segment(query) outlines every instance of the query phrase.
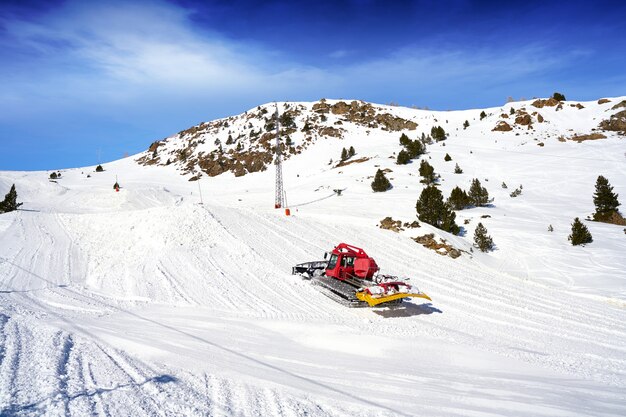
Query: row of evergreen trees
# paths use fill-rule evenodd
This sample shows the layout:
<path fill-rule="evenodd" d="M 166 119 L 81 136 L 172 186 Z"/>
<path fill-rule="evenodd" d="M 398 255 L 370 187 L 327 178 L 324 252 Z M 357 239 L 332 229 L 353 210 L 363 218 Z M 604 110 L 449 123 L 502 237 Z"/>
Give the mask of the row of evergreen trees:
<path fill-rule="evenodd" d="M 461 210 L 471 206 L 479 207 L 488 205 L 492 201 L 486 188 L 482 186 L 477 178 L 473 179 L 468 193 L 457 186 L 452 190 L 448 199 L 444 201 L 443 194 L 435 185 L 438 178 L 433 167 L 425 160 L 421 160 L 419 172 L 423 178 L 421 182 L 427 185 L 422 191 L 416 203 L 416 208 L 418 219 L 447 232 L 458 234 L 461 228 L 455 223 L 456 215 L 454 210 Z M 605 177 L 601 175 L 597 178 L 593 200 L 596 209 L 592 219 L 597 221 L 608 222 L 613 221 L 616 216 L 621 218 L 617 209 L 620 205 L 617 194 L 613 192 L 613 188 Z M 572 224 L 572 229 L 568 239 L 573 245 L 578 245 L 592 242 L 593 238 L 587 227 L 577 217 Z M 493 240 L 481 222 L 476 228 L 474 237 L 475 245 L 482 251 L 487 251 L 493 248 Z M 379 169 L 372 184 L 372 189 L 377 192 L 383 192 L 391 188 L 391 184 L 385 176 L 383 171 Z M 411 142 L 404 134 L 400 141 L 405 145 Z M 504 182 L 502 188 L 506 188 Z M 549 231 L 553 230 L 550 225 Z"/>
<path fill-rule="evenodd" d="M 481 185 L 480 181 L 476 178 L 472 180 L 469 192 L 467 192 L 457 186 L 452 190 L 449 198 L 448 199 L 448 203 L 452 206 L 454 210 L 461 210 L 469 206 L 473 206 L 480 207 L 488 205 L 491 201 L 487 189 Z"/>

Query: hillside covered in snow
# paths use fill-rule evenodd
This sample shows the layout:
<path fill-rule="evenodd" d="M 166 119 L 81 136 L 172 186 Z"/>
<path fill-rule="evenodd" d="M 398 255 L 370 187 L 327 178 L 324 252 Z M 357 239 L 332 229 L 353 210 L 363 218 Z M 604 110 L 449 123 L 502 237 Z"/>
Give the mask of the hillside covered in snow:
<path fill-rule="evenodd" d="M 42 172 L 0 172 L 0 193 L 15 185 L 21 209 L 0 215 L 0 415 L 420 416 L 517 416 L 626 415 L 626 226 L 585 220 L 594 213 L 593 192 L 598 175 L 605 176 L 626 205 L 626 96 L 589 102 L 533 100 L 484 109 L 456 111 L 434 111 L 341 100 L 323 100 L 313 103 L 269 103 L 228 118 L 203 123 L 156 142 L 139 155 L 103 164 L 101 173 L 94 166 Z M 296 263 L 318 260 L 341 241 L 364 248 L 385 272 L 407 278 L 433 299 L 406 301 L 398 308 L 350 309 L 333 301 L 290 270 Z M 416 202 L 425 186 L 418 171 L 422 160 L 434 166 L 437 187 L 447 199 L 455 186 L 467 190 L 475 178 L 489 191 L 490 204 L 455 211 L 460 233 L 455 236 L 417 219 Z M 275 108 L 280 114 L 285 192 L 291 215 L 274 208 Z M 406 164 L 397 164 L 401 134 L 426 146 L 423 154 Z M 574 246 L 567 240 L 575 217 L 580 218 L 594 237 L 590 244 Z M 474 230 L 481 222 L 494 240 L 494 249 L 484 253 L 473 247 Z M 392 187 L 384 192 L 372 192 L 371 184 L 378 169 L 384 172 Z M 439 126 L 447 136 L 432 138 Z M 353 157 L 341 153 L 353 147 Z"/>

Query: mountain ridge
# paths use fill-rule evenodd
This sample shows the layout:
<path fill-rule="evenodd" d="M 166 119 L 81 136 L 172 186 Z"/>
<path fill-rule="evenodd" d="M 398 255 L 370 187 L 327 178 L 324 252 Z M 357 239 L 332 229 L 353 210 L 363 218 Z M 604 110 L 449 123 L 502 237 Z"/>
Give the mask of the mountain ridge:
<path fill-rule="evenodd" d="M 417 133 L 418 138 L 429 135 L 431 127 L 442 126 L 450 134 L 459 130 L 459 118 L 475 116 L 485 112 L 484 120 L 492 124 L 491 132 L 511 132 L 519 136 L 524 129 L 536 131 L 537 139 L 548 139 L 558 132 L 561 139 L 568 139 L 575 136 L 580 142 L 592 134 L 605 136 L 614 132 L 622 135 L 626 132 L 625 117 L 619 110 L 620 103 L 626 103 L 622 96 L 586 102 L 568 101 L 560 102 L 552 98 L 509 103 L 499 107 L 452 111 L 433 111 L 370 103 L 359 100 L 346 101 L 325 99 L 315 102 L 284 102 L 263 104 L 237 115 L 200 123 L 162 140 L 153 142 L 148 149 L 137 158 L 138 163 L 145 165 L 175 165 L 183 175 L 190 174 L 194 180 L 205 174 L 211 177 L 230 171 L 237 177 L 252 173 L 266 170 L 273 162 L 275 134 L 275 111 L 279 110 L 281 125 L 282 152 L 284 160 L 300 154 L 318 140 L 331 138 L 344 139 L 349 128 L 360 130 L 359 134 L 370 135 L 391 132 L 410 134 Z M 581 127 L 579 122 L 573 129 L 566 123 L 550 121 L 551 116 L 556 112 L 569 113 L 580 110 L 586 121 Z M 594 109 L 608 113 L 605 119 L 597 121 L 589 110 Z M 560 124 L 555 128 L 536 129 L 539 125 L 550 126 L 555 123 Z M 462 133 L 454 136 L 462 137 Z"/>

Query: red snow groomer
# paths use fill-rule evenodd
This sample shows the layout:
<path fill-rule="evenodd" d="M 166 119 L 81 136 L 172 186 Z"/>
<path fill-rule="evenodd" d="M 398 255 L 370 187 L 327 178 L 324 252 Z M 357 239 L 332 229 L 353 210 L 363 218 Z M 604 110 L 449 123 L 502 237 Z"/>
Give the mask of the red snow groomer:
<path fill-rule="evenodd" d="M 292 267 L 292 274 L 299 274 L 306 278 L 312 279 L 317 284 L 324 288 L 327 295 L 336 300 L 351 307 L 374 306 L 381 305 L 388 306 L 400 304 L 404 298 L 416 297 L 431 300 L 428 296 L 417 289 L 393 276 L 378 274 L 379 268 L 375 260 L 367 255 L 363 249 L 344 243 L 340 243 L 331 251 L 329 260 L 327 252 L 324 256 L 325 260 L 302 263 Z"/>

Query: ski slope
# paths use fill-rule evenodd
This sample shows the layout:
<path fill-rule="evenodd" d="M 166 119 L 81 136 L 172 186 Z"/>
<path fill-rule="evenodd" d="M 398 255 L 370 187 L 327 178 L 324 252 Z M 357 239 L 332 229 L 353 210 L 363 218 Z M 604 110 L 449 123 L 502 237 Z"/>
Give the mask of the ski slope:
<path fill-rule="evenodd" d="M 379 131 L 367 134 L 359 126 L 348 126 L 344 139 L 326 138 L 284 163 L 285 186 L 292 215 L 273 209 L 273 170 L 236 177 L 229 173 L 191 183 L 172 166 L 138 166 L 134 157 L 104 164 L 105 172 L 95 173 L 93 167 L 63 170 L 58 182 L 48 181 L 49 172 L 0 172 L 0 191 L 15 183 L 23 210 L 0 215 L 0 415 L 34 415 L 389 416 L 561 416 L 584 415 L 619 416 L 626 414 L 626 241 L 623 227 L 587 222 L 595 241 L 585 247 L 573 247 L 566 241 L 572 219 L 593 212 L 592 194 L 597 175 L 606 175 L 622 200 L 626 194 L 623 138 L 610 134 L 607 139 L 580 143 L 557 141 L 558 132 L 589 132 L 608 108 L 589 101 L 583 110 L 568 108 L 554 114 L 541 110 L 550 124 L 535 127 L 531 135 L 491 132 L 500 109 L 485 109 L 491 116 L 478 122 L 479 110 L 442 113 L 392 107 L 392 112 L 419 122 L 418 132 L 447 119 L 448 140 L 430 145 L 426 157 L 441 176 L 440 187 L 446 197 L 456 184 L 466 189 L 476 176 L 495 198 L 492 206 L 457 211 L 457 222 L 466 229 L 464 236 L 452 236 L 425 225 L 396 234 L 376 227 L 386 215 L 405 221 L 415 220 L 415 203 L 420 191 L 417 161 L 405 166 L 395 165 L 399 133 Z M 340 241 L 360 246 L 376 259 L 383 272 L 406 276 L 434 301 L 407 301 L 401 309 L 348 309 L 327 298 L 307 281 L 290 274 L 294 264 L 318 259 Z M 466 252 L 458 259 L 441 256 L 409 239 L 432 231 Z M 490 253 L 469 252 L 475 225 L 485 223 L 498 248 Z M 351 144 L 368 161 L 337 168 L 327 162 Z M 393 188 L 385 193 L 371 193 L 370 183 L 377 168 L 389 168 Z M 512 199 L 508 193 L 523 183 L 523 195 Z M 122 188 L 118 194 L 111 188 L 117 177 Z M 455 162 L 465 173 L 453 174 Z M 546 143 L 538 147 L 533 135 Z M 469 118 L 468 130 L 459 126 Z M 443 162 L 447 152 L 454 161 Z M 339 197 L 332 190 L 345 189 Z"/>

